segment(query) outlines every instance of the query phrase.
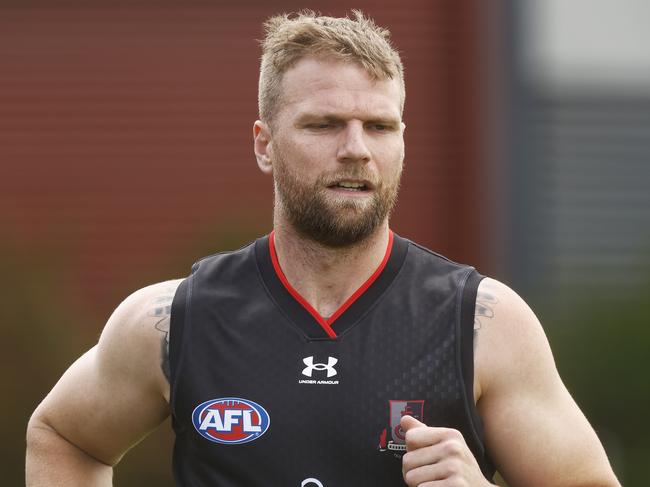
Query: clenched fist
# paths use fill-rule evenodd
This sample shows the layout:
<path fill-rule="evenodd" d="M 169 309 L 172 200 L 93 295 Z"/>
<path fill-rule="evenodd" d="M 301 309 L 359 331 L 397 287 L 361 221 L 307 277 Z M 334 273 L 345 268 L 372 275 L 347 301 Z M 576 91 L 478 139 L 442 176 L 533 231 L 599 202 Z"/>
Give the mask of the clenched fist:
<path fill-rule="evenodd" d="M 403 456 L 402 463 L 403 478 L 409 487 L 485 487 L 494 485 L 486 480 L 481 471 L 479 466 L 460 432 L 454 429 L 430 427 L 407 415 L 401 418 L 401 428 L 406 434 L 407 453 Z"/>

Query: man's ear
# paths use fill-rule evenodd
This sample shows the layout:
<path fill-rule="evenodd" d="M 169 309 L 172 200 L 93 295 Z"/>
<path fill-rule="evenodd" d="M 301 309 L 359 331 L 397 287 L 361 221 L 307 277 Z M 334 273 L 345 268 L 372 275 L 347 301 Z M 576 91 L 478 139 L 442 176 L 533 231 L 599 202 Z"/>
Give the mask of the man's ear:
<path fill-rule="evenodd" d="M 254 123 L 253 129 L 254 143 L 254 150 L 258 166 L 263 173 L 267 174 L 271 174 L 273 169 L 272 167 L 271 148 L 271 135 L 270 130 L 267 124 L 259 120 Z"/>

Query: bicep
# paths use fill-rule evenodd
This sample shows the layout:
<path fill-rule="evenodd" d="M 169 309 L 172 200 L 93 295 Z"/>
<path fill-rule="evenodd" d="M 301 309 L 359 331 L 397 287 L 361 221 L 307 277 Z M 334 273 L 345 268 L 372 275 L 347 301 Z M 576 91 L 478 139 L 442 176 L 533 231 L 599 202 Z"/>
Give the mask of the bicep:
<path fill-rule="evenodd" d="M 549 345 L 541 326 L 532 312 L 515 293 L 508 289 L 499 291 L 499 303 L 494 308 L 495 315 L 490 324 L 478 333 L 477 366 L 483 371 L 480 379 L 482 394 L 477 406 L 484 423 L 487 446 L 500 472 L 512 487 L 534 485 L 572 486 L 577 485 L 606 485 L 598 483 L 613 476 L 604 451 L 594 431 L 563 384 L 556 369 Z"/>
<path fill-rule="evenodd" d="M 41 404 L 36 412 L 40 420 L 53 429 L 62 437 L 96 459 L 110 465 L 117 463 L 125 451 L 163 420 L 167 414 L 163 397 L 156 399 L 152 396 L 138 391 L 135 382 L 131 385 L 103 373 L 97 366 L 97 349 L 94 347 L 77 360 L 66 372 Z"/>
<path fill-rule="evenodd" d="M 543 387 L 533 391 L 528 390 L 514 391 L 492 400 L 487 396 L 478 409 L 484 421 L 487 446 L 500 472 L 512 487 L 532 485 L 574 485 L 572 481 L 592 477 L 594 470 L 604 472 L 600 467 L 607 464 L 603 450 L 593 430 L 567 391 L 560 383 L 552 387 Z"/>
<path fill-rule="evenodd" d="M 157 320 L 148 316 L 147 308 L 136 300 L 118 308 L 107 324 L 97 345 L 80 357 L 64 374 L 36 411 L 35 415 L 65 439 L 96 459 L 113 466 L 128 449 L 163 421 L 169 413 L 168 405 L 165 399 L 165 379 L 160 365 L 161 355 L 161 334 L 155 327 Z M 150 296 L 144 296 L 145 304 Z"/>

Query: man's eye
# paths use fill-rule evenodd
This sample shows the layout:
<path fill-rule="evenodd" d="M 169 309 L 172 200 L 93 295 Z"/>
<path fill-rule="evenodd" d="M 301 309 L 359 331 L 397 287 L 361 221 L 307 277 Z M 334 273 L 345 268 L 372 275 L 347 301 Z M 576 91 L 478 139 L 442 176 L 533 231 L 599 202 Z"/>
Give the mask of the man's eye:
<path fill-rule="evenodd" d="M 380 132 L 385 132 L 390 131 L 392 127 L 390 125 L 382 124 L 372 124 L 371 127 L 374 130 Z"/>
<path fill-rule="evenodd" d="M 306 128 L 320 130 L 331 128 L 333 125 L 329 123 L 312 123 L 314 124 L 308 124 Z"/>

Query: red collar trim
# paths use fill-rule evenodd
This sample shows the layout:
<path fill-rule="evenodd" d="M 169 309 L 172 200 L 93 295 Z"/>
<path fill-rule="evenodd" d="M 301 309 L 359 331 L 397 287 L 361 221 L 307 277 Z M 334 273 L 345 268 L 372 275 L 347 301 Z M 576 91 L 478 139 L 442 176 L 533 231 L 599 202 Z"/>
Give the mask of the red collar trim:
<path fill-rule="evenodd" d="M 278 277 L 287 290 L 314 318 L 325 331 L 331 339 L 338 337 L 331 325 L 339 317 L 366 291 L 379 276 L 385 267 L 390 257 L 394 238 L 393 231 L 389 229 L 389 236 L 387 248 L 384 256 L 381 262 L 375 271 L 337 310 L 332 316 L 327 319 L 324 318 L 307 302 L 289 282 L 283 272 L 279 264 L 275 247 L 274 236 L 274 232 L 271 232 L 269 239 L 269 246 L 270 254 L 273 266 Z"/>

